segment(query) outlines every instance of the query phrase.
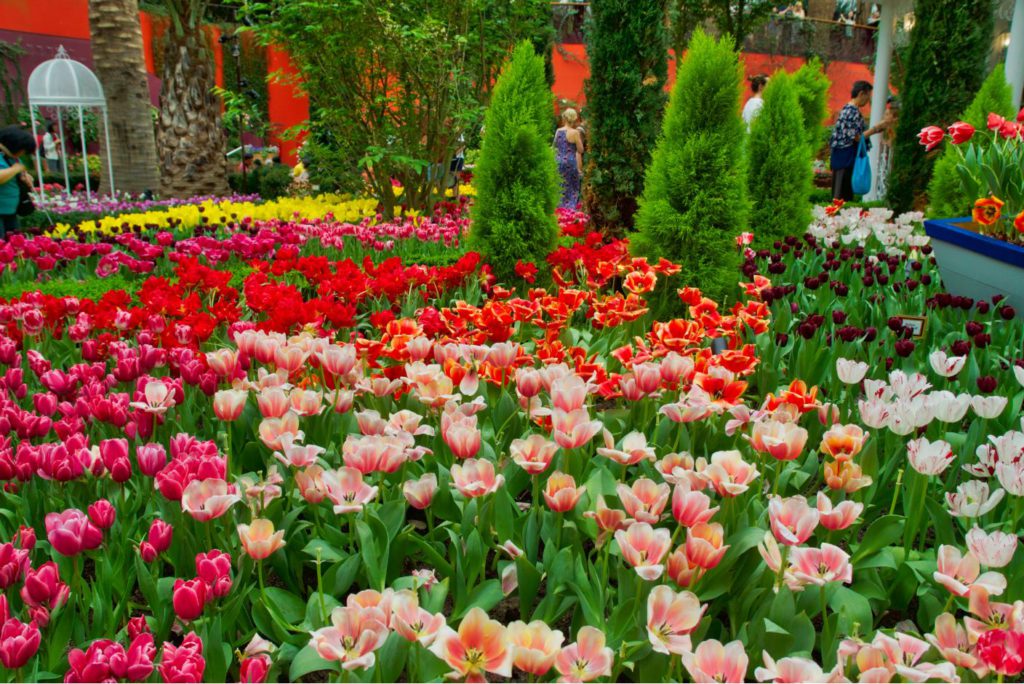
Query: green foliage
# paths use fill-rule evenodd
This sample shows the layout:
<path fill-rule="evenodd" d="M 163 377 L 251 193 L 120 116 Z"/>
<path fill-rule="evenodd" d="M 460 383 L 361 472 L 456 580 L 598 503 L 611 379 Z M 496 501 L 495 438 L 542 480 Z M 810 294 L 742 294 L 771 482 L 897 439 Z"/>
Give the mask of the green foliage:
<path fill-rule="evenodd" d="M 812 181 L 812 154 L 806 140 L 795 77 L 779 70 L 771 79 L 764 92 L 764 107 L 752 123 L 749 141 L 749 156 L 750 162 L 748 185 L 752 206 L 750 222 L 758 247 L 770 248 L 772 243 L 789 235 L 800 235 L 806 230 L 811 218 L 810 194 Z"/>
<path fill-rule="evenodd" d="M 3 283 L 0 287 L 0 300 L 9 301 L 15 299 L 28 292 L 40 292 L 45 295 L 56 297 L 76 297 L 80 299 L 98 299 L 108 292 L 119 290 L 134 291 L 134 285 L 122 276 L 117 274 L 105 278 L 71 279 L 62 278 L 40 281 L 23 281 Z"/>
<path fill-rule="evenodd" d="M 913 208 L 920 194 L 927 186 L 936 154 L 927 154 L 916 137 L 920 130 L 929 125 L 945 126 L 953 123 L 957 114 L 965 110 L 971 98 L 981 85 L 990 48 L 993 28 L 993 6 L 991 0 L 918 0 L 915 6 L 915 25 L 911 35 L 906 66 L 908 77 L 901 95 L 902 105 L 894 148 L 894 162 L 889 178 L 888 202 L 897 213 Z"/>
<path fill-rule="evenodd" d="M 672 44 L 678 57 L 686 48 L 691 32 L 711 20 L 719 34 L 732 36 L 733 48 L 739 51 L 747 37 L 766 21 L 777 4 L 766 0 L 669 0 L 669 14 L 672 25 Z"/>
<path fill-rule="evenodd" d="M 259 195 L 266 200 L 273 200 L 287 195 L 292 183 L 291 167 L 283 164 L 273 164 L 262 168 L 259 174 Z"/>
<path fill-rule="evenodd" d="M 947 144 L 936 162 L 932 179 L 928 187 L 928 193 L 930 204 L 928 214 L 934 217 L 956 217 L 968 215 L 976 198 L 967 196 L 963 190 L 957 167 L 959 160 L 955 150 Z M 993 112 L 1009 118 L 1014 115 L 1011 90 L 1006 81 L 1003 67 L 1000 63 L 989 75 L 961 119 L 975 127 L 979 131 L 985 131 L 988 113 Z M 974 142 L 979 145 L 987 146 L 987 139 L 980 135 L 975 137 Z"/>
<path fill-rule="evenodd" d="M 643 190 L 644 172 L 655 144 L 666 100 L 664 85 L 667 75 L 667 49 L 664 22 L 664 0 L 597 0 L 591 5 L 592 13 L 587 30 L 587 51 L 592 76 L 586 81 L 589 156 L 585 205 L 596 227 L 608 230 L 632 228 L 638 198 Z"/>
<path fill-rule="evenodd" d="M 812 155 L 817 153 L 826 140 L 826 130 L 825 121 L 829 115 L 828 106 L 831 83 L 825 74 L 821 61 L 816 57 L 812 57 L 792 75 L 793 82 L 799 102 L 805 134 L 805 138 Z"/>
<path fill-rule="evenodd" d="M 524 43 L 516 49 L 498 79 L 485 120 L 485 133 L 479 161 L 474 172 L 477 195 L 473 210 L 473 219 L 468 248 L 480 252 L 501 279 L 513 276 L 516 263 L 521 260 L 543 266 L 545 258 L 556 242 L 558 230 L 554 212 L 559 196 L 559 183 L 550 137 L 553 100 L 545 79 L 543 59 L 535 55 L 531 45 Z"/>
<path fill-rule="evenodd" d="M 746 228 L 748 209 L 746 190 L 745 128 L 739 110 L 743 71 L 729 38 L 715 39 L 698 30 L 681 65 L 664 120 L 662 135 L 652 157 L 636 221 L 638 231 L 630 241 L 635 254 L 654 258 L 665 257 L 682 265 L 681 279 L 687 284 L 700 287 L 710 296 L 720 299 L 734 290 L 737 282 L 738 257 L 733 238 Z"/>
<path fill-rule="evenodd" d="M 345 156 L 345 146 L 336 144 L 330 133 L 315 125 L 311 129 L 310 134 L 303 146 L 300 155 L 312 187 L 317 188 L 319 192 L 335 192 L 345 194 L 356 194 L 365 191 L 365 182 L 358 166 L 358 159 Z"/>

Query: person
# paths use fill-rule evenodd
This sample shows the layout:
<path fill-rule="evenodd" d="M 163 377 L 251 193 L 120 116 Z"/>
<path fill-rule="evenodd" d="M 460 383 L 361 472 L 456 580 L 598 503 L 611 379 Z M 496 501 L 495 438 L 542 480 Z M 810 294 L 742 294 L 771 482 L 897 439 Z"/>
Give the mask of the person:
<path fill-rule="evenodd" d="M 46 131 L 42 138 L 42 145 L 47 169 L 50 173 L 57 174 L 63 173 L 60 150 L 61 141 L 57 135 L 56 124 L 50 123 L 46 126 Z"/>
<path fill-rule="evenodd" d="M 877 193 L 880 197 L 885 195 L 887 191 L 888 177 L 891 168 L 895 135 L 900 109 L 900 101 L 891 95 L 887 102 L 887 108 L 882 121 L 877 124 L 876 129 L 883 134 L 879 146 Z"/>
<path fill-rule="evenodd" d="M 239 173 L 252 171 L 254 164 L 254 156 L 252 152 L 244 152 L 242 160 L 238 165 L 237 170 Z"/>
<path fill-rule="evenodd" d="M 748 78 L 753 95 L 746 102 L 742 111 L 742 117 L 747 127 L 748 133 L 754 119 L 757 117 L 764 105 L 762 94 L 769 78 L 763 74 L 759 74 Z"/>
<path fill-rule="evenodd" d="M 18 157 L 35 152 L 37 147 L 35 138 L 31 133 L 17 126 L 8 126 L 0 130 L 0 239 L 5 239 L 8 233 L 15 231 L 19 228 L 17 210 L 21 195 L 18 180 L 32 188 L 34 180 Z"/>
<path fill-rule="evenodd" d="M 831 157 L 830 164 L 833 174 L 833 199 L 842 199 L 846 201 L 853 201 L 852 180 L 852 173 L 858 147 L 858 143 L 862 135 L 869 137 L 882 130 L 876 126 L 865 130 L 866 124 L 861 109 L 871 101 L 872 85 L 865 81 L 856 81 L 852 88 L 850 101 L 841 109 L 832 131 L 830 142 Z"/>
<path fill-rule="evenodd" d="M 583 140 L 576 127 L 579 116 L 574 109 L 568 108 L 562 114 L 563 125 L 556 131 L 553 144 L 555 148 L 558 169 L 562 179 L 562 197 L 559 207 L 569 209 L 576 209 L 580 201 L 580 195 L 582 172 Z"/>
<path fill-rule="evenodd" d="M 789 16 L 794 19 L 806 19 L 806 13 L 802 2 L 797 2 L 793 2 L 787 9 Z"/>

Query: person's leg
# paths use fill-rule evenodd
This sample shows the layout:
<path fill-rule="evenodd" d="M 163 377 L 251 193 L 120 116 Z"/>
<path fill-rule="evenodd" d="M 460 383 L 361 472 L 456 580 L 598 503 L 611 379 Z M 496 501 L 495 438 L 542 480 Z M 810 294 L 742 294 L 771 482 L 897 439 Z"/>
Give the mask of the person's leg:
<path fill-rule="evenodd" d="M 845 169 L 832 169 L 832 200 L 841 199 L 842 195 L 842 176 Z"/>
<path fill-rule="evenodd" d="M 18 218 L 16 214 L 0 215 L 0 239 L 6 239 L 8 235 L 9 235 L 17 230 L 19 226 Z"/>
<path fill-rule="evenodd" d="M 854 201 L 854 195 L 852 187 L 852 167 L 843 169 L 842 186 L 842 199 L 848 202 Z"/>

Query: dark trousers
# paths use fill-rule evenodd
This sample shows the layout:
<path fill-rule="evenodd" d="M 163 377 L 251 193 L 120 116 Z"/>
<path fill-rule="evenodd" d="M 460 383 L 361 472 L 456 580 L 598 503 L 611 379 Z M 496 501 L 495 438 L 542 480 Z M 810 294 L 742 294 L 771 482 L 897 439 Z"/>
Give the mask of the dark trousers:
<path fill-rule="evenodd" d="M 6 239 L 7 235 L 18 230 L 19 226 L 19 220 L 17 214 L 10 214 L 8 215 L 0 215 L 0 239 Z"/>
<path fill-rule="evenodd" d="M 833 199 L 841 199 L 848 202 L 854 201 L 854 194 L 852 188 L 852 175 L 853 167 L 839 169 L 833 169 L 833 190 L 832 188 Z"/>

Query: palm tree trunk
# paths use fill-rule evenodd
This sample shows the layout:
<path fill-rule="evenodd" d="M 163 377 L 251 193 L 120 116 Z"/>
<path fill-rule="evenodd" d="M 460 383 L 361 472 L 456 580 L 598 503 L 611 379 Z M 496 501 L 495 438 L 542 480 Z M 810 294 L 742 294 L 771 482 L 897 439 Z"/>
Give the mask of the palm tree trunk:
<path fill-rule="evenodd" d="M 89 15 L 93 61 L 107 101 L 110 133 L 110 154 L 116 188 L 132 192 L 155 191 L 160 187 L 156 151 L 155 137 L 143 50 L 143 44 L 137 0 L 89 0 Z M 107 163 L 106 142 L 101 134 L 101 157 L 104 167 Z M 107 182 L 109 174 L 105 168 L 101 178 L 101 185 Z"/>
<path fill-rule="evenodd" d="M 182 20 L 180 33 L 172 26 L 167 32 L 157 140 L 163 195 L 174 197 L 227 193 L 226 137 L 221 122 L 221 103 L 213 91 L 215 84 L 214 64 L 202 27 Z"/>

